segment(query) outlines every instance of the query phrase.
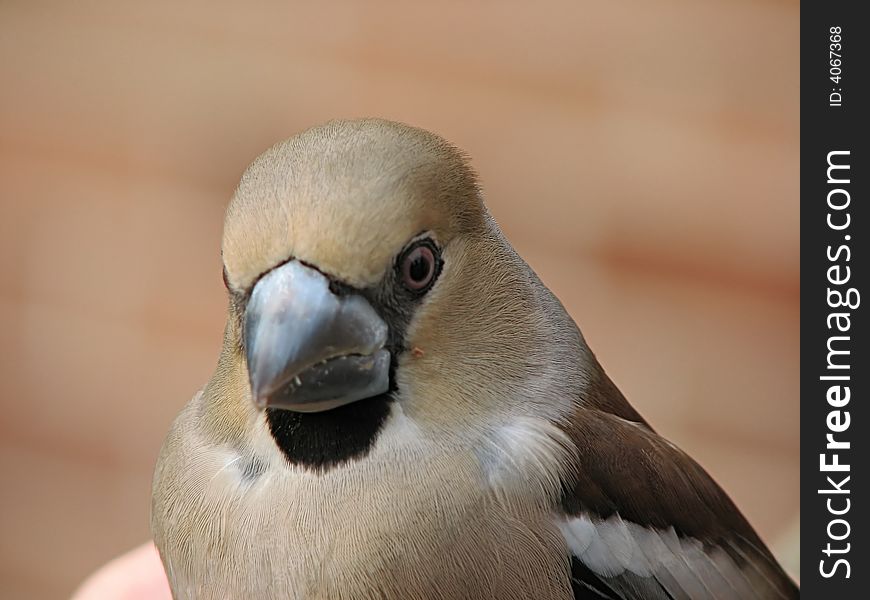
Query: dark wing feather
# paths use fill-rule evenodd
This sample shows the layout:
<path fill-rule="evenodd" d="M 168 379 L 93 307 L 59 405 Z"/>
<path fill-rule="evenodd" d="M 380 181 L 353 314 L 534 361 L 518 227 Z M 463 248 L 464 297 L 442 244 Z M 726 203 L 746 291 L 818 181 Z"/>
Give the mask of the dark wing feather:
<path fill-rule="evenodd" d="M 789 599 L 799 597 L 798 589 L 727 495 L 695 461 L 649 428 L 642 420 L 631 420 L 593 408 L 580 408 L 563 427 L 578 449 L 564 491 L 560 525 L 572 555 L 572 576 L 575 598 L 640 599 Z"/>

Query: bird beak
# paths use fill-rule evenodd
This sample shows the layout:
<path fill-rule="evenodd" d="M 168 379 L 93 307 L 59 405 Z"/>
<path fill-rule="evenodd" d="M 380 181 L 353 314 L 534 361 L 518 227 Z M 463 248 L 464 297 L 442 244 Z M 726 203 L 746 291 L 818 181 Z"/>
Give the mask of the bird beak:
<path fill-rule="evenodd" d="M 265 274 L 255 285 L 246 308 L 244 337 L 253 401 L 258 408 L 270 407 L 303 412 L 324 411 L 387 392 L 389 387 L 390 352 L 385 348 L 388 327 L 364 297 L 353 293 L 333 294 L 326 276 L 294 259 Z"/>

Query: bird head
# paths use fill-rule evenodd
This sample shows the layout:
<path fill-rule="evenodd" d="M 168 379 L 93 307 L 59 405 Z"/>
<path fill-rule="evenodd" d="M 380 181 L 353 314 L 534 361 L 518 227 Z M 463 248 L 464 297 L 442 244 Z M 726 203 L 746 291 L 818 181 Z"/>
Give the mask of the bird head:
<path fill-rule="evenodd" d="M 322 466 L 366 452 L 395 404 L 418 422 L 445 429 L 489 420 L 493 411 L 508 409 L 520 386 L 541 380 L 554 365 L 542 349 L 564 337 L 565 327 L 547 330 L 546 321 L 568 317 L 508 244 L 483 205 L 475 175 L 460 151 L 433 134 L 390 121 L 336 121 L 308 130 L 266 151 L 245 172 L 227 211 L 222 248 L 225 281 L 232 301 L 224 351 L 237 354 L 250 388 L 245 400 L 266 413 L 272 433 L 289 460 Z M 568 327 L 568 345 L 575 348 L 574 327 Z"/>

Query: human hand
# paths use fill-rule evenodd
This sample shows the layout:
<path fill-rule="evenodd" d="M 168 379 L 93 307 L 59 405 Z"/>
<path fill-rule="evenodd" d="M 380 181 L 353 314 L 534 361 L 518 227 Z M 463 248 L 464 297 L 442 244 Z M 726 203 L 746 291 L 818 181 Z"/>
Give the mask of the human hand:
<path fill-rule="evenodd" d="M 75 593 L 72 600 L 171 600 L 172 598 L 167 579 L 157 551 L 151 541 L 109 562 L 85 580 Z"/>

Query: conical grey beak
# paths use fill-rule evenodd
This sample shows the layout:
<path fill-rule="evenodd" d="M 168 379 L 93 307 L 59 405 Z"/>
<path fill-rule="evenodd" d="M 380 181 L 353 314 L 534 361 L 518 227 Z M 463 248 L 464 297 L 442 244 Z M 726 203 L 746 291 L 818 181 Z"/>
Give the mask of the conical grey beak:
<path fill-rule="evenodd" d="M 329 280 L 318 271 L 295 260 L 279 266 L 263 276 L 255 285 L 246 309 L 244 337 L 253 400 L 259 408 L 272 407 L 304 412 L 322 411 L 388 392 L 390 356 L 385 347 L 388 327 L 363 296 L 351 293 L 338 295 L 330 291 Z"/>

